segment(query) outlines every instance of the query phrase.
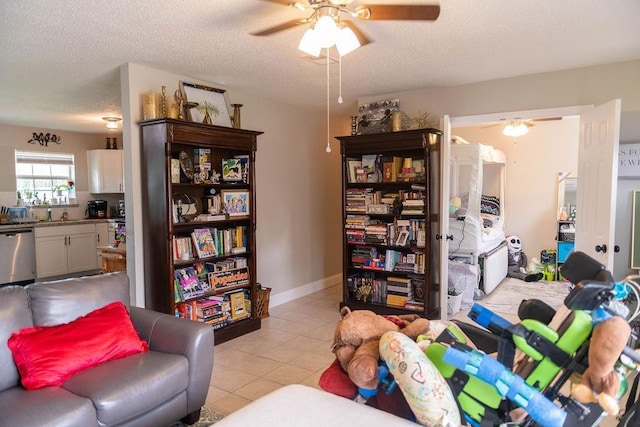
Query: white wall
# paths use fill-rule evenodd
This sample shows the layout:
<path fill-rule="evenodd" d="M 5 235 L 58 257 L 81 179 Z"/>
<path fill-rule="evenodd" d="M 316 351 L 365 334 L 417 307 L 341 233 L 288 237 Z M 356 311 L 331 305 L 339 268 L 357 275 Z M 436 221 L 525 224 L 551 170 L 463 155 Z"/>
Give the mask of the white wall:
<path fill-rule="evenodd" d="M 382 99 L 400 98 L 400 108 L 411 116 L 416 116 L 420 113 L 429 112 L 436 117 L 441 117 L 446 114 L 452 117 L 515 111 L 531 110 L 584 105 L 599 105 L 618 98 L 622 100 L 620 143 L 637 142 L 640 138 L 640 60 L 604 65 L 564 71 L 531 75 L 445 88 L 429 88 L 363 97 L 358 100 L 360 104 Z M 615 257 L 614 276 L 619 279 L 629 273 L 630 247 L 620 244 L 621 250 Z M 629 196 L 626 187 L 618 193 L 617 224 L 626 224 L 630 222 L 631 212 L 626 201 Z M 628 230 L 616 227 L 616 239 L 620 242 L 627 240 Z M 547 156 L 552 156 L 554 152 L 548 152 Z"/>
<path fill-rule="evenodd" d="M 240 90 L 150 68 L 136 64 L 126 64 L 121 67 L 124 133 L 127 222 L 127 266 L 131 280 L 135 282 L 135 293 L 132 300 L 139 306 L 144 306 L 143 250 L 134 244 L 142 238 L 142 222 L 140 172 L 140 136 L 137 121 L 141 119 L 140 94 L 151 90 L 159 92 L 162 85 L 167 86 L 167 93 L 174 93 L 180 80 L 197 82 L 227 90 L 230 103 L 241 103 L 242 128 L 265 132 L 258 139 L 256 158 L 257 262 L 257 280 L 272 290 L 270 301 L 272 306 L 339 281 L 341 266 L 341 238 L 339 151 L 326 155 L 326 124 L 320 111 L 301 108 L 247 94 Z"/>

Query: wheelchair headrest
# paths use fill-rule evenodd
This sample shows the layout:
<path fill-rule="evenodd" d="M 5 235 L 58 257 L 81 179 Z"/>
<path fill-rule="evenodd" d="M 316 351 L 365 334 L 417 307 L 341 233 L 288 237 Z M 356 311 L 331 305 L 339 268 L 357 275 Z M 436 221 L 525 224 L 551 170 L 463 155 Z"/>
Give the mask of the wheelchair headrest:
<path fill-rule="evenodd" d="M 605 303 L 611 301 L 614 296 L 612 292 L 614 286 L 613 282 L 609 283 L 593 280 L 584 280 L 576 284 L 564 301 L 565 306 L 572 310 L 593 310 Z"/>
<path fill-rule="evenodd" d="M 563 265 L 559 267 L 562 276 L 574 284 L 576 284 L 584 280 L 598 280 L 607 282 L 606 277 L 612 275 L 605 270 L 605 266 L 583 252 L 575 251 L 570 254 Z M 603 276 L 604 273 L 608 273 L 607 274 Z"/>

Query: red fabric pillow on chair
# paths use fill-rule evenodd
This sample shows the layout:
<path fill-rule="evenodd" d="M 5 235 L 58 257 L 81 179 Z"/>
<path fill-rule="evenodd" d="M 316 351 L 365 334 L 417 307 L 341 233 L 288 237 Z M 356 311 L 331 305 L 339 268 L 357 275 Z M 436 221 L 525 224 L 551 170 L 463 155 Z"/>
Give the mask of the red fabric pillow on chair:
<path fill-rule="evenodd" d="M 79 372 L 110 360 L 118 359 L 135 353 L 148 351 L 148 344 L 139 337 L 133 326 L 126 308 L 121 302 L 114 302 L 96 310 L 71 322 L 61 325 L 26 328 L 13 333 L 9 339 L 8 344 L 21 377 L 22 386 L 30 390 L 50 386 L 59 386 L 70 377 Z"/>

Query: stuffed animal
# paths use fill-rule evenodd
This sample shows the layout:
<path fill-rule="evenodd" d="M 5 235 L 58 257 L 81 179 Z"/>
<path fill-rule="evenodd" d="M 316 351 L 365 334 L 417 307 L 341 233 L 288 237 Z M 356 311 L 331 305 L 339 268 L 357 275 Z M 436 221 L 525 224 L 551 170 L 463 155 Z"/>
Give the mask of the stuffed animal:
<path fill-rule="evenodd" d="M 377 389 L 378 383 L 379 341 L 383 334 L 390 331 L 400 331 L 414 340 L 420 335 L 426 333 L 429 329 L 430 321 L 413 314 L 408 315 L 386 316 L 378 315 L 369 310 L 358 310 L 352 311 L 347 307 L 343 307 L 340 313 L 341 317 L 336 326 L 332 351 L 351 380 L 357 387 L 368 389 Z"/>
<path fill-rule="evenodd" d="M 614 369 L 615 365 L 627 342 L 631 332 L 629 324 L 622 317 L 613 316 L 597 324 L 593 331 L 588 353 L 588 367 L 582 376 L 579 383 L 574 385 L 571 390 L 571 396 L 582 403 L 586 403 L 598 401 L 599 405 L 610 415 L 616 415 L 620 410 L 617 397 L 620 387 L 620 374 Z"/>
<path fill-rule="evenodd" d="M 526 268 L 528 264 L 526 255 L 522 250 L 522 244 L 520 238 L 514 235 L 507 236 L 508 256 L 508 266 L 507 277 L 517 278 L 529 282 L 539 281 L 543 277 L 543 273 L 527 273 Z"/>

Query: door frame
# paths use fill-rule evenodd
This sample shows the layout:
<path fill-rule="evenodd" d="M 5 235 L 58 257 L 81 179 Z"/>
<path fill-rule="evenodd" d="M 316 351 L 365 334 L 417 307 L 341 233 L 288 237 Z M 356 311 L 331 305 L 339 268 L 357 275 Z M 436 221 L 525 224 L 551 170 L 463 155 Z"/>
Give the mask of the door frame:
<path fill-rule="evenodd" d="M 513 111 L 463 116 L 444 116 L 439 122 L 449 129 L 443 129 L 445 138 L 450 137 L 450 130 L 455 127 L 506 122 L 507 121 L 530 117 L 539 118 L 562 117 L 575 117 L 579 116 L 584 112 L 594 108 L 595 104 L 548 108 L 542 109 Z M 441 242 L 441 260 L 440 267 L 441 287 L 440 291 L 441 299 L 441 319 L 447 319 L 447 296 L 448 284 L 446 279 L 448 278 L 447 263 L 444 257 L 448 258 L 448 245 L 445 238 L 445 242 Z M 450 197 L 449 192 L 449 173 L 441 177 L 442 182 L 441 188 L 443 191 L 442 200 L 446 200 Z M 442 203 L 440 214 L 442 218 L 448 218 L 448 203 Z M 450 150 L 443 150 L 443 161 L 442 171 L 449 170 L 443 166 L 450 161 L 448 154 Z M 448 194 L 443 194 L 445 188 Z M 446 236 L 446 229 L 442 235 Z"/>

